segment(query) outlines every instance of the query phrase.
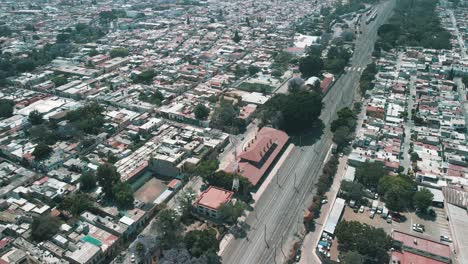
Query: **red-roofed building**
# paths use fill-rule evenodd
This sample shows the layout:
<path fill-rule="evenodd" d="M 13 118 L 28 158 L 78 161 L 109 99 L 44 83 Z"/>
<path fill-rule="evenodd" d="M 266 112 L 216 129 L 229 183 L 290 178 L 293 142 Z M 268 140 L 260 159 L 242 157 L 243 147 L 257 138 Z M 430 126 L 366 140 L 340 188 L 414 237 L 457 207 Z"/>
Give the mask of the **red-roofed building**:
<path fill-rule="evenodd" d="M 182 182 L 178 179 L 174 179 L 170 181 L 167 185 L 170 189 L 174 190 L 178 190 L 182 185 Z"/>
<path fill-rule="evenodd" d="M 385 110 L 382 108 L 381 107 L 367 106 L 366 109 L 366 115 L 369 116 L 381 119 L 383 119 Z"/>
<path fill-rule="evenodd" d="M 254 138 L 248 141 L 244 147 L 244 151 L 238 155 L 237 163 L 227 167 L 227 172 L 232 173 L 236 173 L 248 179 L 254 186 L 257 185 L 265 173 L 278 156 L 278 155 L 287 143 L 290 137 L 285 132 L 268 127 L 263 127 Z"/>
<path fill-rule="evenodd" d="M 231 191 L 228 191 L 214 186 L 210 186 L 209 188 L 202 193 L 200 195 L 194 203 L 195 208 L 197 213 L 203 215 L 208 216 L 214 218 L 218 218 L 218 210 L 221 205 L 230 201 L 231 201 L 232 197 L 235 194 Z"/>
<path fill-rule="evenodd" d="M 324 74 L 324 76 L 325 78 L 321 81 L 320 86 L 320 88 L 322 92 L 322 94 L 325 94 L 327 92 L 334 80 L 334 78 L 333 74 Z"/>
<path fill-rule="evenodd" d="M 444 262 L 436 260 L 423 256 L 404 251 L 404 252 L 397 251 L 393 251 L 391 254 L 391 262 L 389 263 L 410 264 L 416 264 L 420 263 L 427 264 L 446 264 L 446 262 Z"/>
<path fill-rule="evenodd" d="M 428 259 L 438 261 L 436 262 L 401 262 L 401 264 L 418 263 L 451 263 L 451 252 L 449 246 L 438 242 L 426 239 L 402 232 L 394 231 L 392 235 L 394 240 L 401 243 L 400 247 L 398 251 L 403 254 L 400 255 L 396 254 L 394 256 L 409 260 L 418 258 L 407 253 L 412 253 L 425 258 L 423 259 Z"/>

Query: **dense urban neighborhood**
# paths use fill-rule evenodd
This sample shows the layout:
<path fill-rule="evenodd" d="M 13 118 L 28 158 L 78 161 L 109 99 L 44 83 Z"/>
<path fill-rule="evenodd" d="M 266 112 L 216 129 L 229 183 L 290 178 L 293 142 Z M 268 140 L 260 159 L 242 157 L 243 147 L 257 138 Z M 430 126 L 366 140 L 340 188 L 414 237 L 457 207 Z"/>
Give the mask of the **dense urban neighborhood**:
<path fill-rule="evenodd" d="M 0 264 L 46 263 L 95 264 L 105 263 L 232 264 L 270 263 L 419 264 L 468 263 L 468 129 L 468 60 L 465 43 L 468 39 L 468 0 L 285 0 L 3 0 L 0 7 Z"/>

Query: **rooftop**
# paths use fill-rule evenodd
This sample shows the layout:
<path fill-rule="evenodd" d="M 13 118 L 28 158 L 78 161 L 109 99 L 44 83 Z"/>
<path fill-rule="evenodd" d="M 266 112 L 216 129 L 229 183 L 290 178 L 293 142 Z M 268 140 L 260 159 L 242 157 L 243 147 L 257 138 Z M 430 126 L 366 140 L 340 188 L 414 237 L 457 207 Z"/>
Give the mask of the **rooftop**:
<path fill-rule="evenodd" d="M 201 194 L 195 202 L 196 205 L 201 205 L 199 206 L 207 207 L 212 209 L 217 210 L 222 204 L 230 201 L 234 193 L 232 191 L 228 191 L 214 186 L 211 186 Z"/>

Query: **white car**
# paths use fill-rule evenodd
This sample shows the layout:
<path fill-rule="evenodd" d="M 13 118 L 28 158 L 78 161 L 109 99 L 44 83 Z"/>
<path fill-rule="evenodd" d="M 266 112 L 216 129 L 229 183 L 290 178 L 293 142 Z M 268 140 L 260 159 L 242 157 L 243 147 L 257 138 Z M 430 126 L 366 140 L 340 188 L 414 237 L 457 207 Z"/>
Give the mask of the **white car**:
<path fill-rule="evenodd" d="M 359 213 L 363 213 L 364 211 L 364 207 L 362 204 L 359 209 Z"/>
<path fill-rule="evenodd" d="M 450 242 L 452 242 L 451 238 L 445 235 L 441 235 L 440 238 L 441 241 Z"/>

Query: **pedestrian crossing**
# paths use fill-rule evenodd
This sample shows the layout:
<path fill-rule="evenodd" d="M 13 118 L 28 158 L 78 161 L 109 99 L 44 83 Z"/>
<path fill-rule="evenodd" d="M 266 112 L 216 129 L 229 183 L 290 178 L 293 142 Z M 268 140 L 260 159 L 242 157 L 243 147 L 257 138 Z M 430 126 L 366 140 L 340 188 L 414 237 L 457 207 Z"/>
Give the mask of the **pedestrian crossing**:
<path fill-rule="evenodd" d="M 346 67 L 345 70 L 347 72 L 362 72 L 364 69 L 364 67 Z"/>

